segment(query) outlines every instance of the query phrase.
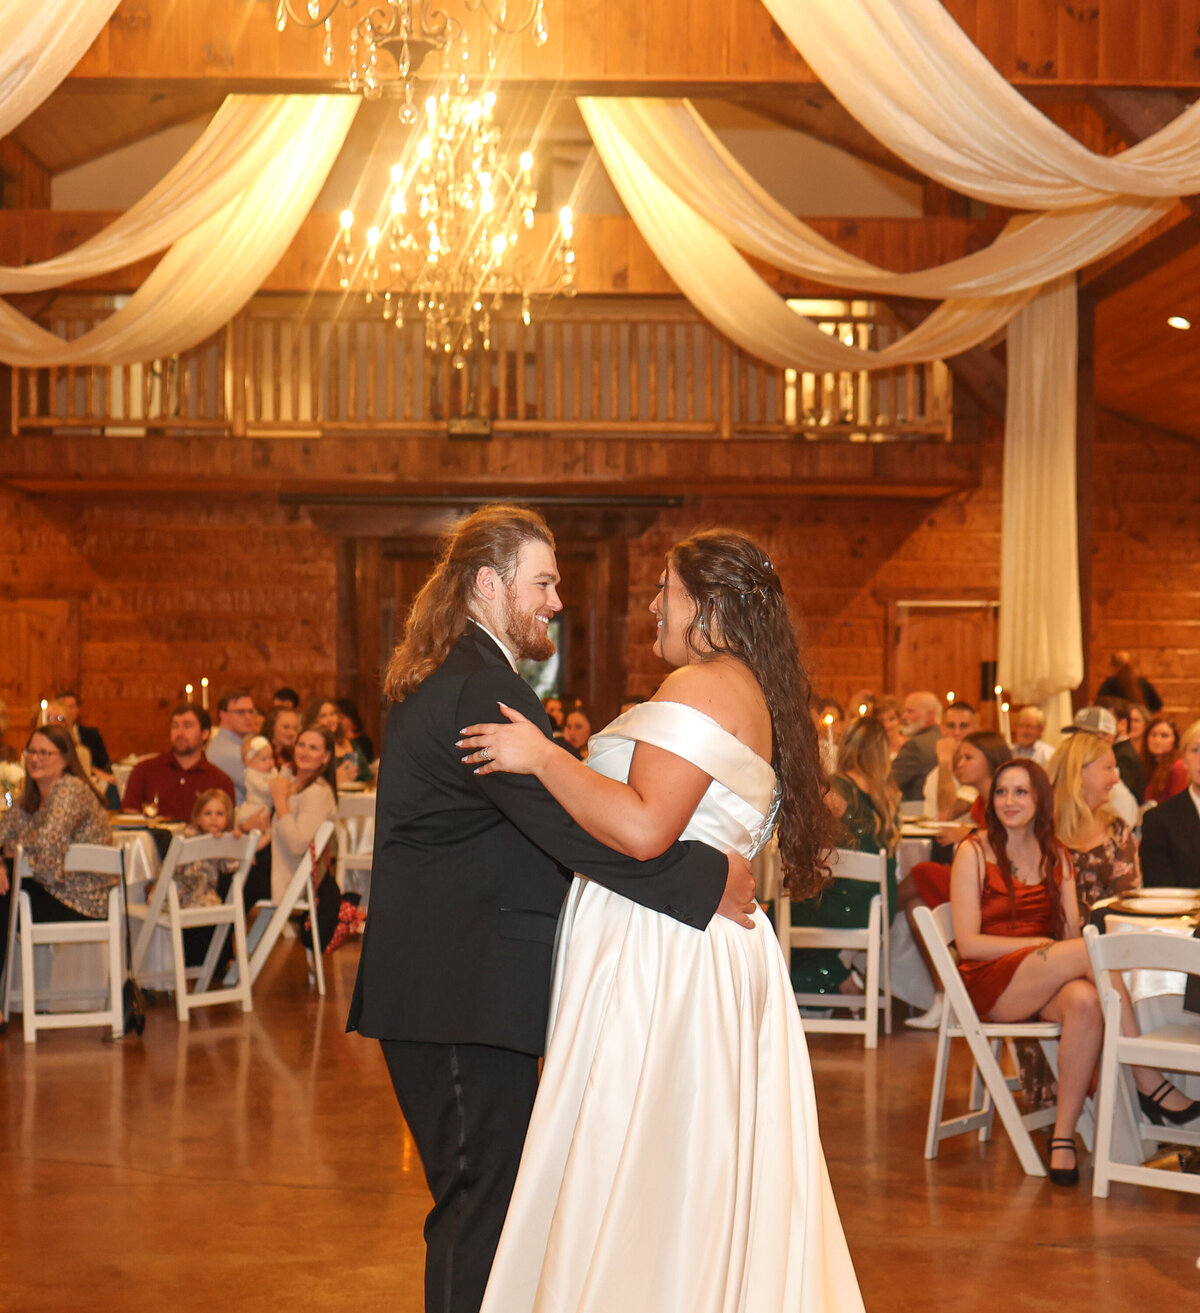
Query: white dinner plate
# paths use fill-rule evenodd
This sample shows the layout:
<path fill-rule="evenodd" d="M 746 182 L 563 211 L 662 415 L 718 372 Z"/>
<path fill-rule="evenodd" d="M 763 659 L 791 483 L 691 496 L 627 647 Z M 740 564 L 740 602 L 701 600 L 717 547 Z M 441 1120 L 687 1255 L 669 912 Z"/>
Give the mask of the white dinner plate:
<path fill-rule="evenodd" d="M 1154 886 L 1127 891 L 1123 896 L 1127 900 L 1140 901 L 1144 899 L 1180 899 L 1195 903 L 1200 903 L 1200 889 L 1184 887 L 1162 887 Z"/>
<path fill-rule="evenodd" d="M 1111 905 L 1114 910 L 1129 911 L 1144 915 L 1181 916 L 1197 912 L 1200 908 L 1200 903 L 1194 898 L 1148 897 L 1119 899 Z"/>

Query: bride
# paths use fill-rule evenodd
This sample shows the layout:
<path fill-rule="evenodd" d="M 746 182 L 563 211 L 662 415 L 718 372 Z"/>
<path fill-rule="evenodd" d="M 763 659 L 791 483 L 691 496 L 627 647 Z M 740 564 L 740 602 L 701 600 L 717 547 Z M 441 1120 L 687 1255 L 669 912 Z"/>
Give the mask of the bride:
<path fill-rule="evenodd" d="M 483 1313 L 839 1313 L 863 1308 L 821 1151 L 807 1051 L 788 975 L 767 917 L 757 909 L 754 934 L 716 917 L 703 932 L 670 920 L 577 876 L 562 914 L 543 1073 L 514 1191 L 483 1305 Z M 507 707 L 508 724 L 470 726 L 459 743 L 478 770 L 534 774 L 580 824 L 609 846 L 644 860 L 682 836 L 753 855 L 778 827 L 782 865 L 793 899 L 811 897 L 829 877 L 822 860 L 830 822 L 815 732 L 807 708 L 808 688 L 778 576 L 761 548 L 739 534 L 712 530 L 673 547 L 651 609 L 658 622 L 654 651 L 675 668 L 650 702 L 636 706 L 593 737 L 586 767 Z"/>

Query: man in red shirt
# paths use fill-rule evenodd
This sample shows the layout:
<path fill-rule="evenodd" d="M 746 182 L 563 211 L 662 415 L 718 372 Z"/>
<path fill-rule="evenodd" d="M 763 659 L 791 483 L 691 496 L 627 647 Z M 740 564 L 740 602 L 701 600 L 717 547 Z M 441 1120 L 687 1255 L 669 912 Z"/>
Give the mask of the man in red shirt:
<path fill-rule="evenodd" d="M 159 815 L 166 819 L 189 821 L 197 797 L 208 789 L 222 788 L 232 800 L 235 795 L 234 784 L 228 775 L 210 762 L 203 753 L 211 728 L 210 714 L 200 706 L 185 703 L 176 707 L 171 714 L 169 733 L 171 750 L 158 756 L 141 761 L 134 768 L 127 782 L 121 806 L 126 812 L 140 812 L 145 802 L 157 798 Z"/>

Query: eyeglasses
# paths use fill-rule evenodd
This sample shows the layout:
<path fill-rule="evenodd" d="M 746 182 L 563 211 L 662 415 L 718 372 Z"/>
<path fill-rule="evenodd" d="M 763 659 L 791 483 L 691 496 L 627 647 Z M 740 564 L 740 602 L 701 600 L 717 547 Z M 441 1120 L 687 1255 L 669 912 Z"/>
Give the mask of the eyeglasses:
<path fill-rule="evenodd" d="M 24 756 L 30 760 L 46 760 L 65 755 L 57 750 L 37 750 L 28 748 L 24 750 Z"/>

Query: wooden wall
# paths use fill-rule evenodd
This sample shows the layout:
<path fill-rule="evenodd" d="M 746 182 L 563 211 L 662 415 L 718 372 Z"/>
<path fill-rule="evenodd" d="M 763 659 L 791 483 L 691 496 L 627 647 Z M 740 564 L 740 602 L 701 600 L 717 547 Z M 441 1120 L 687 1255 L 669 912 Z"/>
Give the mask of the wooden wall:
<path fill-rule="evenodd" d="M 263 699 L 283 682 L 297 687 L 305 696 L 335 691 L 336 569 L 334 543 L 311 527 L 300 512 L 285 510 L 268 499 L 212 501 L 198 485 L 195 497 L 100 498 L 91 503 L 0 493 L 0 612 L 19 609 L 21 598 L 77 598 L 77 668 L 73 678 L 84 700 L 87 723 L 99 725 L 114 755 L 164 749 L 168 710 L 181 698 L 184 683 L 210 677 L 212 709 L 223 687 L 244 683 Z M 20 745 L 26 708 L 10 703 L 10 741 Z M 46 660 L 47 680 L 67 673 Z M 0 695 L 7 698 L 4 669 L 0 668 Z"/>

